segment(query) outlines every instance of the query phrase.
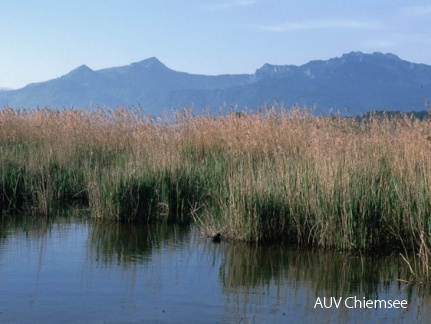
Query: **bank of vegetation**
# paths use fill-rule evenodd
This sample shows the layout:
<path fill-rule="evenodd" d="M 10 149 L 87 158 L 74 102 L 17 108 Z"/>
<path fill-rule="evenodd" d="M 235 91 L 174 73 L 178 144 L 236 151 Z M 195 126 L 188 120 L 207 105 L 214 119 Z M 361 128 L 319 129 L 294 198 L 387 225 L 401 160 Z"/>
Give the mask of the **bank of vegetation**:
<path fill-rule="evenodd" d="M 43 217 L 48 216 L 56 209 L 76 204 L 89 209 L 94 218 L 130 222 L 147 222 L 162 221 L 180 223 L 195 222 L 208 232 L 222 233 L 222 237 L 253 242 L 274 241 L 297 245 L 348 250 L 378 251 L 400 248 L 418 252 L 417 258 L 430 258 L 431 210 L 431 118 L 419 119 L 402 114 L 389 117 L 384 115 L 370 115 L 363 119 L 314 116 L 305 110 L 294 108 L 288 110 L 263 108 L 260 113 L 233 113 L 217 116 L 194 116 L 188 110 L 178 111 L 174 117 L 154 118 L 129 109 L 119 108 L 115 110 L 103 109 L 92 112 L 71 109 L 59 110 L 53 109 L 23 110 L 4 108 L 0 113 L 0 160 L 1 184 L 0 207 L 2 214 L 30 213 Z"/>

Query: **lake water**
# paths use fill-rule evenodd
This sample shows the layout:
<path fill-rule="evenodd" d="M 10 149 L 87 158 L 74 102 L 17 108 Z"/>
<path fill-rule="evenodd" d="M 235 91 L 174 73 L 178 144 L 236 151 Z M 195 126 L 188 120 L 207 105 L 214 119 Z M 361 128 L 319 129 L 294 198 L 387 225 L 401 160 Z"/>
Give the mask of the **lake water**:
<path fill-rule="evenodd" d="M 283 246 L 260 246 L 224 241 L 217 245 L 201 234 L 197 228 L 162 225 L 138 226 L 96 222 L 80 217 L 56 217 L 53 221 L 29 219 L 17 220 L 2 220 L 0 228 L 0 323 L 212 323 L 363 322 L 431 322 L 431 289 L 427 286 L 406 284 L 396 280 L 409 278 L 409 271 L 402 259 L 397 256 L 372 258 L 344 253 L 333 253 L 318 251 L 299 251 Z M 372 303 L 385 301 L 387 307 L 367 308 L 363 305 L 368 300 Z M 405 301 L 406 308 L 389 308 L 390 301 Z"/>

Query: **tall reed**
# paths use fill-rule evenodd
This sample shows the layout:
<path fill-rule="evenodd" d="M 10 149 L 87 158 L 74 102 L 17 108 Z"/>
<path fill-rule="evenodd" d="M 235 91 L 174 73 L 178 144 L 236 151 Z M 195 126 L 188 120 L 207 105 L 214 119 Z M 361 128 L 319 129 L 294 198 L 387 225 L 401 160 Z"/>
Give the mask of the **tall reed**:
<path fill-rule="evenodd" d="M 145 116 L 138 110 L 120 108 L 115 110 L 103 109 L 90 112 L 72 109 L 40 109 L 33 111 L 5 108 L 0 113 L 1 178 L 2 182 L 1 209 L 4 214 L 35 209 L 41 215 L 49 215 L 51 210 L 66 203 L 80 202 L 88 205 L 94 217 L 129 222 L 148 222 L 157 221 L 188 222 L 193 219 L 207 231 L 213 233 L 221 232 L 223 237 L 255 242 L 266 241 L 280 241 L 305 246 L 372 251 L 408 247 L 414 249 L 429 243 L 431 228 L 430 214 L 431 134 L 431 119 L 420 121 L 405 115 L 389 117 L 372 115 L 362 120 L 337 116 L 321 117 L 299 108 L 265 108 L 259 113 L 194 116 L 189 110 L 178 111 L 174 118 Z"/>

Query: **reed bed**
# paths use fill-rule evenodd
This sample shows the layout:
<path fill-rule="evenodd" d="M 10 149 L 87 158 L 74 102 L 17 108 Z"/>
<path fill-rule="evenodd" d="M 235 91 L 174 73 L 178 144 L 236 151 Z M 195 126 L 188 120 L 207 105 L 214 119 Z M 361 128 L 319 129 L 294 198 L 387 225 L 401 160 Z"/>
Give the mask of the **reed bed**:
<path fill-rule="evenodd" d="M 431 208 L 431 119 L 419 120 L 403 115 L 392 117 L 370 116 L 363 120 L 336 116 L 318 117 L 303 109 L 265 108 L 259 113 L 232 113 L 216 116 L 195 116 L 188 110 L 178 111 L 174 118 L 145 116 L 139 110 L 120 108 L 114 110 L 102 109 L 92 112 L 70 109 L 40 109 L 33 111 L 4 108 L 0 113 L 0 153 L 2 191 L 0 199 L 2 213 L 31 212 L 47 216 L 56 208 L 69 204 L 79 203 L 89 207 L 93 217 L 128 222 L 144 222 L 163 221 L 185 223 L 194 221 L 209 233 L 221 232 L 223 237 L 253 242 L 273 241 L 332 249 L 378 251 L 401 248 L 419 251 L 421 259 L 430 260 Z"/>

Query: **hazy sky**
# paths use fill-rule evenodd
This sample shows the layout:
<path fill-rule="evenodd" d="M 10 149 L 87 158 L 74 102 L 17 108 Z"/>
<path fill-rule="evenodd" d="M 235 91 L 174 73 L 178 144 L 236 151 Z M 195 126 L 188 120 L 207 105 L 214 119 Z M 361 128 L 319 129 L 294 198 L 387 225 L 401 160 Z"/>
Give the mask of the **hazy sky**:
<path fill-rule="evenodd" d="M 52 0 L 1 0 L 0 5 L 0 87 L 20 88 L 29 83 L 48 80 L 65 74 L 83 63 L 95 70 L 107 67 L 126 65 L 154 56 L 174 70 L 203 74 L 252 73 L 265 63 L 301 65 L 311 60 L 333 58 L 352 51 L 393 53 L 406 60 L 431 65 L 431 2 L 426 0 L 218 0 Z"/>

